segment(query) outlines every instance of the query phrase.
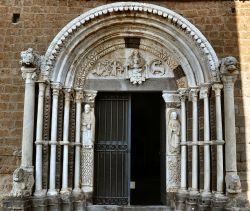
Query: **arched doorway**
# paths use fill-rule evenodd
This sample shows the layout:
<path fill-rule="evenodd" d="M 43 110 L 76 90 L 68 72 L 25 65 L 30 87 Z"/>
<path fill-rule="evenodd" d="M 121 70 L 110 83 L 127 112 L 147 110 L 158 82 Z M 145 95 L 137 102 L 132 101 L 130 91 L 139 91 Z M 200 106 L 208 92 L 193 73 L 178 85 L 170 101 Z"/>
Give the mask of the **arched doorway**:
<path fill-rule="evenodd" d="M 183 17 L 165 8 L 150 4 L 128 2 L 124 3 L 115 3 L 95 8 L 73 20 L 61 30 L 51 43 L 44 57 L 36 56 L 30 49 L 23 53 L 23 72 L 29 75 L 27 84 L 33 82 L 33 73 L 37 71 L 39 78 L 38 112 L 37 117 L 36 132 L 35 196 L 73 196 L 81 201 L 93 202 L 94 182 L 94 159 L 96 152 L 96 127 L 97 117 L 95 109 L 95 100 L 100 92 L 112 92 L 121 96 L 122 92 L 133 93 L 161 92 L 165 103 L 164 117 L 165 127 L 165 135 L 163 139 L 164 165 L 161 184 L 165 184 L 161 196 L 169 204 L 173 203 L 173 196 L 178 190 L 184 197 L 189 197 L 189 206 L 195 206 L 193 200 L 199 198 L 198 151 L 198 146 L 204 146 L 204 190 L 200 197 L 211 197 L 210 176 L 210 158 L 209 116 L 208 93 L 213 83 L 213 90 L 218 94 L 221 90 L 217 56 L 209 43 L 199 30 Z M 30 154 L 31 148 L 26 144 L 34 141 L 25 136 L 23 145 L 22 166 L 31 172 L 32 162 Z M 198 139 L 198 97 L 202 99 L 204 107 L 204 138 L 203 142 Z M 192 103 L 192 141 L 187 141 L 186 116 L 186 102 L 188 94 Z M 187 192 L 187 146 L 192 148 L 192 182 L 190 182 L 191 191 Z M 42 145 L 46 143 L 40 140 L 46 140 L 50 145 L 47 160 L 42 162 Z M 223 171 L 216 171 L 220 178 L 218 192 L 223 192 Z M 222 152 L 223 138 L 217 138 L 218 151 Z M 223 165 L 223 155 L 219 153 L 218 159 L 219 165 Z M 230 72 L 236 61 L 229 60 Z M 24 128 L 28 135 L 32 132 L 30 128 Z M 28 90 L 32 93 L 34 86 L 27 86 Z M 220 101 L 217 101 L 217 109 L 221 109 Z M 108 199 L 99 204 L 110 204 Z M 127 204 L 118 200 L 117 204 Z M 29 107 L 34 107 L 32 100 Z M 35 70 L 34 65 L 38 67 L 39 71 Z M 119 119 L 124 112 L 120 115 L 115 115 Z M 28 94 L 32 98 L 33 94 Z"/>

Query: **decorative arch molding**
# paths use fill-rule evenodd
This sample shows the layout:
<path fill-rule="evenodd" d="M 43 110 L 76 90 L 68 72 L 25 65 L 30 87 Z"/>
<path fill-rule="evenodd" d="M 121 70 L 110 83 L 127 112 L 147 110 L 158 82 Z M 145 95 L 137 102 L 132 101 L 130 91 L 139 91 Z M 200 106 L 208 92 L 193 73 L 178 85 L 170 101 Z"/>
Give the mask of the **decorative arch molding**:
<path fill-rule="evenodd" d="M 215 52 L 210 44 L 204 36 L 196 27 L 183 17 L 172 11 L 163 7 L 151 4 L 130 2 L 119 2 L 98 7 L 87 12 L 74 19 L 61 30 L 51 43 L 45 55 L 45 65 L 42 65 L 41 72 L 42 75 L 49 75 L 51 82 L 59 82 L 65 85 L 66 78 L 68 74 L 74 68 L 73 61 L 85 50 L 99 40 L 103 39 L 104 36 L 115 37 L 134 34 L 136 36 L 151 39 L 163 44 L 170 49 L 170 53 L 174 55 L 175 59 L 182 58 L 183 60 L 181 65 L 187 77 L 188 87 L 196 86 L 201 84 L 219 80 L 218 71 L 219 62 Z M 127 25 L 132 27 L 127 27 L 128 31 L 126 33 L 122 27 Z M 135 30 L 137 26 L 144 31 Z"/>

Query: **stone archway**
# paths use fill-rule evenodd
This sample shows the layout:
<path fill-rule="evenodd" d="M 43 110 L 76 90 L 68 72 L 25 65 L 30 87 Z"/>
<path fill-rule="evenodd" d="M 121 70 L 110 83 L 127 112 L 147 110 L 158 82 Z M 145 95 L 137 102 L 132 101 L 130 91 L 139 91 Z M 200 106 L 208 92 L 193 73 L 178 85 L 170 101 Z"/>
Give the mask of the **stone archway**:
<path fill-rule="evenodd" d="M 186 19 L 174 12 L 156 5 L 131 2 L 110 4 L 96 8 L 78 17 L 65 26 L 53 40 L 44 56 L 40 56 L 33 53 L 32 49 L 22 53 L 22 72 L 26 78 L 23 138 L 22 149 L 23 149 L 21 169 L 16 172 L 25 176 L 26 189 L 22 189 L 22 185 L 18 179 L 14 182 L 13 194 L 17 196 L 32 195 L 32 189 L 33 183 L 31 179 L 34 174 L 32 160 L 33 129 L 34 123 L 29 121 L 34 118 L 34 93 L 35 81 L 39 82 L 38 109 L 36 131 L 35 197 L 42 197 L 47 196 L 52 198 L 59 195 L 56 178 L 58 164 L 56 160 L 58 144 L 62 145 L 63 151 L 62 174 L 59 175 L 60 195 L 65 196 L 77 196 L 81 202 L 83 193 L 86 198 L 90 199 L 93 191 L 93 138 L 89 141 L 84 133 L 84 124 L 81 125 L 82 117 L 82 104 L 89 104 L 93 114 L 96 93 L 101 90 L 108 90 L 135 91 L 156 89 L 163 91 L 163 97 L 166 103 L 167 134 L 170 131 L 172 117 L 171 113 L 176 113 L 181 124 L 181 140 L 178 144 L 179 150 L 170 150 L 166 156 L 166 165 L 169 170 L 166 181 L 167 185 L 166 192 L 179 192 L 177 203 L 179 208 L 186 204 L 184 200 L 188 199 L 186 206 L 196 207 L 198 198 L 207 206 L 211 201 L 210 174 L 210 144 L 216 144 L 218 152 L 218 164 L 221 168 L 217 170 L 217 198 L 224 203 L 222 195 L 224 178 L 223 171 L 223 159 L 222 148 L 224 143 L 222 135 L 221 126 L 220 77 L 222 77 L 226 89 L 225 94 L 226 100 L 230 100 L 232 96 L 233 79 L 237 73 L 236 62 L 232 57 L 222 62 L 220 76 L 218 59 L 212 47 L 199 30 Z M 209 133 L 210 129 L 208 93 L 212 86 L 216 93 L 217 135 L 217 140 L 211 142 Z M 227 191 L 240 191 L 240 185 L 235 162 L 227 162 L 226 167 L 228 174 Z M 41 168 L 44 164 L 42 160 L 42 147 L 45 143 L 50 145 L 49 177 L 47 176 L 49 187 L 44 188 L 42 184 L 43 177 Z M 205 173 L 204 180 L 204 191 L 200 194 L 198 184 L 198 146 L 204 147 Z M 198 108 L 197 101 L 199 97 L 204 100 L 204 140 L 198 140 Z M 186 141 L 186 101 L 188 95 L 192 104 L 192 141 Z M 191 190 L 187 192 L 187 148 L 190 144 L 192 148 L 192 181 Z M 69 152 L 71 144 L 74 148 L 75 158 L 73 166 L 74 172 L 74 182 L 70 188 L 68 181 Z M 234 122 L 231 115 L 226 130 L 226 134 L 231 144 L 235 146 Z M 226 146 L 227 156 L 233 156 L 236 162 L 235 152 Z M 69 135 L 69 129 L 72 121 L 74 122 L 74 137 Z M 226 104 L 229 114 L 234 110 L 233 106 Z M 167 135 L 166 143 L 170 143 L 172 139 Z M 49 125 L 49 115 L 51 115 L 51 129 Z M 47 127 L 47 134 L 42 134 Z M 168 86 L 165 81 L 173 84 Z M 72 111 L 75 116 L 72 120 Z M 230 183 L 237 184 L 231 187 Z M 97 83 L 102 82 L 102 87 Z M 82 151 L 82 162 L 80 155 Z"/>

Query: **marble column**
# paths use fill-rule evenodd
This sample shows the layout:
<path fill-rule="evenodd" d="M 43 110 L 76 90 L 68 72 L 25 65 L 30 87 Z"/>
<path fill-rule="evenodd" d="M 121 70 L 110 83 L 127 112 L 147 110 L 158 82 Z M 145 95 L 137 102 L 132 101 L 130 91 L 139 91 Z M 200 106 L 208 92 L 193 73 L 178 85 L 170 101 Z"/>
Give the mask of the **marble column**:
<path fill-rule="evenodd" d="M 95 98 L 97 94 L 97 91 L 92 90 L 90 91 L 84 91 L 83 97 L 83 101 L 85 105 L 84 107 L 84 111 L 82 114 L 82 120 L 81 124 L 82 134 L 82 184 L 82 190 L 84 194 L 87 203 L 92 203 L 94 173 L 94 148 L 95 136 L 94 138 L 95 132 L 95 125 L 94 106 Z"/>
<path fill-rule="evenodd" d="M 80 154 L 81 148 L 81 113 L 82 107 L 83 93 L 82 89 L 79 88 L 74 91 L 76 91 L 75 95 L 76 109 L 76 121 L 75 140 L 75 157 L 74 176 L 74 185 L 73 194 L 75 195 L 79 195 L 81 194 L 80 181 L 80 166 L 81 152 Z"/>
<path fill-rule="evenodd" d="M 181 129 L 180 102 L 180 98 L 178 93 L 174 91 L 163 91 L 163 98 L 166 104 L 165 112 L 166 124 L 166 204 L 169 206 L 174 207 L 175 201 L 174 195 L 178 192 L 181 184 L 181 164 L 180 147 Z"/>
<path fill-rule="evenodd" d="M 224 174 L 223 155 L 223 147 L 224 143 L 223 138 L 222 117 L 221 104 L 221 91 L 223 87 L 223 85 L 218 83 L 214 84 L 213 84 L 212 88 L 215 93 L 216 113 L 216 132 L 217 156 L 217 184 L 216 195 L 221 195 L 223 194 Z"/>
<path fill-rule="evenodd" d="M 24 106 L 23 123 L 22 144 L 22 149 L 21 168 L 22 168 L 28 171 L 33 172 L 33 166 L 32 162 L 33 152 L 33 143 L 34 123 L 34 119 L 35 97 L 35 88 L 36 72 L 36 68 L 24 67 L 21 68 L 23 78 L 25 79 L 25 85 Z"/>
<path fill-rule="evenodd" d="M 238 77 L 239 73 L 237 66 L 237 60 L 233 57 L 227 57 L 222 60 L 220 69 L 222 82 L 224 87 L 224 107 L 225 129 L 225 159 L 226 163 L 225 167 L 226 175 L 225 179 L 226 183 L 226 190 L 228 194 L 232 193 L 237 193 L 241 192 L 241 185 L 239 177 L 237 174 L 237 168 L 236 145 L 235 119 L 234 95 L 234 84 Z"/>
<path fill-rule="evenodd" d="M 202 193 L 202 197 L 209 197 L 211 196 L 211 192 L 210 188 L 211 184 L 211 180 L 210 175 L 211 175 L 210 162 L 211 157 L 210 152 L 210 143 L 211 145 L 210 138 L 210 127 L 209 108 L 209 100 L 208 96 L 210 88 L 210 86 L 209 84 L 205 84 L 201 86 L 200 93 L 200 99 L 203 99 L 204 107 L 204 151 L 204 189 Z"/>
<path fill-rule="evenodd" d="M 63 133 L 63 141 L 59 144 L 63 145 L 63 161 L 62 180 L 62 188 L 60 192 L 62 194 L 68 195 L 71 193 L 71 189 L 68 186 L 68 163 L 69 145 L 69 119 L 70 107 L 71 89 L 67 88 L 65 88 L 64 91 L 65 98 L 64 109 L 64 114 Z"/>
<path fill-rule="evenodd" d="M 197 104 L 199 89 L 197 88 L 192 88 L 190 91 L 190 95 L 192 102 L 192 184 L 190 194 L 194 194 L 192 195 L 198 194 L 198 152 L 198 102 Z"/>
<path fill-rule="evenodd" d="M 58 143 L 57 140 L 57 130 L 58 110 L 58 102 L 59 94 L 61 87 L 60 83 L 53 83 L 52 86 L 52 96 L 53 94 L 52 103 L 52 108 L 51 127 L 51 137 L 50 146 L 51 144 L 50 153 L 50 165 L 49 184 L 49 189 L 47 193 L 47 195 L 51 196 L 55 196 L 59 193 L 58 192 L 56 189 L 56 147 Z"/>
<path fill-rule="evenodd" d="M 185 203 L 188 192 L 187 189 L 187 139 L 186 141 L 187 136 L 187 132 L 186 121 L 187 121 L 186 116 L 186 104 L 188 89 L 186 88 L 181 88 L 178 90 L 179 92 L 181 104 L 181 143 L 180 141 L 181 149 L 181 183 L 180 187 L 176 196 L 176 210 L 184 210 L 185 208 Z"/>
<path fill-rule="evenodd" d="M 43 125 L 44 105 L 44 97 L 46 85 L 45 81 L 40 81 L 38 82 L 39 86 L 38 103 L 37 113 L 37 117 L 36 134 L 36 143 L 35 141 L 36 147 L 36 157 L 35 176 L 35 189 L 34 196 L 45 196 L 46 194 L 46 190 L 43 190 L 42 187 L 42 153 L 44 141 L 43 138 Z"/>

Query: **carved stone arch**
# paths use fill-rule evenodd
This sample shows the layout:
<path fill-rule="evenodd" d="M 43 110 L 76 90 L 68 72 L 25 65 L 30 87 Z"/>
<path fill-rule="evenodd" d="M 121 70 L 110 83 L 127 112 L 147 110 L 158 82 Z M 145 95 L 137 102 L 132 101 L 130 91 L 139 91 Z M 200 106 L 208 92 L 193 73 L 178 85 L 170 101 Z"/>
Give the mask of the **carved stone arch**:
<path fill-rule="evenodd" d="M 145 3 L 125 2 L 119 2 L 98 7 L 89 11 L 74 19 L 61 30 L 51 43 L 45 55 L 46 64 L 42 67 L 42 74 L 49 74 L 51 82 L 59 82 L 63 84 L 68 83 L 72 85 L 72 80 L 77 69 L 73 60 L 82 53 L 78 49 L 87 50 L 86 46 L 90 46 L 105 36 L 109 36 L 118 37 L 126 34 L 122 29 L 123 24 L 131 25 L 131 32 L 127 32 L 139 36 L 154 39 L 160 43 L 164 43 L 166 47 L 170 48 L 170 52 L 175 56 L 175 59 L 182 58 L 181 66 L 187 77 L 188 86 L 195 86 L 200 84 L 218 80 L 218 59 L 211 45 L 198 29 L 187 20 L 176 13 L 163 7 Z M 102 33 L 105 28 L 106 33 Z M 69 71 L 73 74 L 69 76 Z M 141 29 L 144 29 L 143 34 Z"/>

